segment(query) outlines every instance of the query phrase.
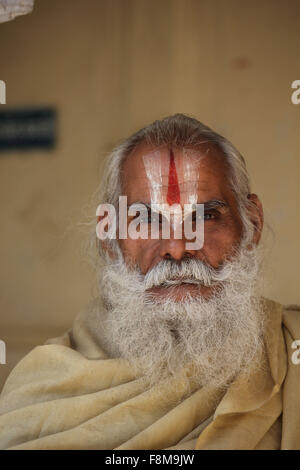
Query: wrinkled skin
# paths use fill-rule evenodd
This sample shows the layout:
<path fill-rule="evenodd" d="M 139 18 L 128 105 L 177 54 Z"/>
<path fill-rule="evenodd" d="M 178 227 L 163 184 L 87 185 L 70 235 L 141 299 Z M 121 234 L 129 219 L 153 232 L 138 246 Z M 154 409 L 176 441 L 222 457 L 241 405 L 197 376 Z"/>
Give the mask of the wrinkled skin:
<path fill-rule="evenodd" d="M 186 238 L 175 239 L 172 230 L 170 239 L 165 240 L 139 239 L 135 240 L 131 239 L 119 240 L 120 248 L 128 265 L 137 265 L 144 275 L 153 267 L 163 259 L 171 259 L 179 261 L 186 257 L 194 257 L 216 268 L 220 266 L 233 252 L 234 248 L 240 243 L 243 233 L 243 228 L 235 196 L 228 182 L 228 171 L 221 151 L 211 144 L 204 143 L 196 154 L 200 156 L 192 176 L 194 188 L 195 186 L 194 180 L 197 179 L 197 187 L 196 191 L 198 203 L 205 203 L 211 200 L 221 200 L 227 205 L 204 213 L 204 246 L 199 250 L 186 250 Z M 122 170 L 122 195 L 126 195 L 128 199 L 128 206 L 136 202 L 151 204 L 151 186 L 145 170 L 144 156 L 153 153 L 154 149 L 145 144 L 140 144 L 125 160 Z M 183 171 L 182 159 L 187 157 L 183 150 L 174 148 L 174 153 L 180 190 L 180 199 L 182 207 L 188 198 L 189 184 Z M 260 239 L 263 223 L 263 211 L 261 202 L 256 194 L 251 194 L 247 196 L 255 205 L 251 208 L 250 216 L 256 228 L 253 237 L 253 243 L 258 244 Z M 212 291 L 212 287 L 200 287 L 184 283 L 172 288 L 172 296 L 179 301 L 188 292 L 192 295 L 201 295 L 208 297 Z M 162 169 L 162 186 L 167 189 L 169 175 L 168 173 L 170 154 L 169 148 L 162 148 L 158 150 Z M 155 287 L 152 291 L 154 295 L 163 296 L 167 293 L 165 287 Z"/>

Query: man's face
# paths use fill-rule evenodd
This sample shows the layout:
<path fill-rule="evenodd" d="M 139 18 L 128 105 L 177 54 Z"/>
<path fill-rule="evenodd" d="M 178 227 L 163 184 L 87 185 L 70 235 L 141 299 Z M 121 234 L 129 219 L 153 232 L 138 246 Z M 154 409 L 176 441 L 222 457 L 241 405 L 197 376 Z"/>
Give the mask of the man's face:
<path fill-rule="evenodd" d="M 234 194 L 228 183 L 228 176 L 222 153 L 215 147 L 210 144 L 203 144 L 200 150 L 171 149 L 166 148 L 154 149 L 143 143 L 136 148 L 124 162 L 122 174 L 122 195 L 126 195 L 128 199 L 128 206 L 135 203 L 141 203 L 149 205 L 156 203 L 166 205 L 170 202 L 170 193 L 175 202 L 183 206 L 192 200 L 199 204 L 204 204 L 204 243 L 202 248 L 198 250 L 187 250 L 184 236 L 180 239 L 176 239 L 171 226 L 170 239 L 131 239 L 119 240 L 119 244 L 125 260 L 128 265 L 136 265 L 144 275 L 162 260 L 169 259 L 179 262 L 189 256 L 204 262 L 212 267 L 217 268 L 233 253 L 233 249 L 238 245 L 242 237 L 242 224 Z M 179 302 L 186 294 L 208 296 L 213 287 L 199 286 L 183 283 L 172 287 L 172 297 Z M 166 287 L 153 287 L 151 293 L 160 297 L 166 295 Z M 176 185 L 174 194 L 174 187 L 170 187 L 170 170 L 174 156 L 173 164 L 175 175 L 171 175 Z M 153 188 L 154 181 L 158 170 L 160 174 L 160 180 L 159 185 Z M 151 161 L 155 163 L 151 171 Z M 185 171 L 188 163 L 190 171 Z M 219 202 L 216 206 L 213 201 Z"/>

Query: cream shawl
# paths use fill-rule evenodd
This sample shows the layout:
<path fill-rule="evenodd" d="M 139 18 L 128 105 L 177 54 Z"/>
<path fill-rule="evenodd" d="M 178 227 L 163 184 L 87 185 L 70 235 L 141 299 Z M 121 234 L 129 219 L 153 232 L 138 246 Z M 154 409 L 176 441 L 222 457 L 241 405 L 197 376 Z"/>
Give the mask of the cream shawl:
<path fill-rule="evenodd" d="M 288 310 L 278 303 L 264 299 L 266 322 L 265 339 L 267 366 L 246 378 L 241 374 L 226 393 L 207 387 L 195 389 L 176 400 L 180 394 L 180 378 L 174 379 L 173 386 L 163 384 L 147 390 L 141 379 L 134 377 L 132 372 L 123 360 L 118 358 L 109 358 L 93 336 L 93 332 L 83 315 L 78 316 L 71 330 L 63 336 L 37 347 L 21 360 L 11 373 L 3 389 L 0 400 L 0 448 L 9 449 L 192 449 L 300 449 L 300 366 L 292 361 L 292 343 L 300 337 L 300 311 Z"/>

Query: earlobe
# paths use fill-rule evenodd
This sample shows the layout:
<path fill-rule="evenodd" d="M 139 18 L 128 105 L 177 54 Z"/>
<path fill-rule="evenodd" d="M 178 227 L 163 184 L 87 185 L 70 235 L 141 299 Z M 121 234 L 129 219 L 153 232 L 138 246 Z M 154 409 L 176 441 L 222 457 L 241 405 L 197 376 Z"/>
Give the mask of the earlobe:
<path fill-rule="evenodd" d="M 250 219 L 252 222 L 255 228 L 253 236 L 253 243 L 258 244 L 260 240 L 263 228 L 264 221 L 263 208 L 262 204 L 260 200 L 256 194 L 252 193 L 247 195 L 247 199 L 248 198 L 250 202 L 248 210 L 250 214 Z"/>

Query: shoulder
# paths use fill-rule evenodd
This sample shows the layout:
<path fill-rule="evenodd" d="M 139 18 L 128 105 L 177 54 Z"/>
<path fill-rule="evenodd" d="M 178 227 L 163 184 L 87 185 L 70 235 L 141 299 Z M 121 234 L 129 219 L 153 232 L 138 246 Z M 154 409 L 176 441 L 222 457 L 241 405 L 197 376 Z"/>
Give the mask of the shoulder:
<path fill-rule="evenodd" d="M 37 346 L 33 349 L 24 357 L 19 362 L 12 370 L 7 379 L 2 390 L 0 398 L 0 415 L 3 411 L 3 405 L 10 401 L 23 405 L 36 401 L 37 396 L 45 395 L 43 392 L 47 391 L 46 395 L 50 396 L 55 396 L 58 388 L 64 387 L 72 393 L 76 392 L 72 389 L 77 387 L 75 377 L 89 376 L 96 364 L 95 360 L 100 360 L 106 358 L 93 335 L 85 312 L 81 312 L 75 318 L 72 327 L 61 336 L 56 338 L 49 339 L 42 345 Z"/>
<path fill-rule="evenodd" d="M 282 439 L 282 449 L 299 449 L 300 435 L 300 398 L 299 394 L 300 380 L 299 370 L 300 362 L 300 307 L 296 305 L 283 306 L 283 330 L 286 342 L 287 360 L 287 371 L 283 388 L 283 409 L 282 424 L 283 428 Z"/>
<path fill-rule="evenodd" d="M 295 304 L 289 304 L 285 305 L 278 302 L 262 296 L 262 304 L 264 309 L 265 315 L 271 325 L 272 331 L 276 326 L 283 328 L 284 332 L 289 334 L 292 338 L 296 339 L 300 339 L 300 306 Z"/>
<path fill-rule="evenodd" d="M 81 353 L 85 357 L 89 359 L 107 359 L 108 356 L 104 347 L 103 343 L 105 343 L 103 336 L 104 336 L 101 332 L 103 329 L 103 324 L 105 321 L 105 314 L 101 299 L 95 298 L 87 305 L 85 309 L 76 316 L 72 326 L 63 336 L 47 340 L 46 344 L 52 344 L 65 346 Z"/>
<path fill-rule="evenodd" d="M 68 347 L 58 344 L 49 344 L 36 347 L 25 356 L 14 368 L 9 375 L 2 390 L 0 398 L 0 414 L 13 408 L 27 405 L 35 401 L 41 390 L 45 390 L 45 385 L 49 393 L 55 390 L 58 382 L 67 381 L 72 370 L 81 360 L 80 354 Z"/>
<path fill-rule="evenodd" d="M 300 339 L 300 306 L 298 305 L 292 304 L 290 305 L 284 305 L 283 308 L 283 324 L 285 328 L 293 339 Z"/>

